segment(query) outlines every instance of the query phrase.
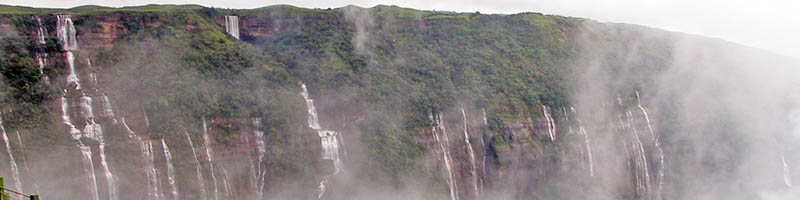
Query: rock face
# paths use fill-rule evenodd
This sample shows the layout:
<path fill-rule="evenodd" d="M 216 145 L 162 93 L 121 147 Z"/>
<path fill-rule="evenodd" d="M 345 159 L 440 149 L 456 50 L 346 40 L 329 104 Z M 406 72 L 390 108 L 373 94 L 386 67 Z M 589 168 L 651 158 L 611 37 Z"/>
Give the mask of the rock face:
<path fill-rule="evenodd" d="M 668 86 L 679 75 L 703 84 L 709 77 L 681 74 L 697 63 L 709 64 L 708 71 L 738 60 L 727 57 L 723 65 L 681 54 L 678 47 L 684 36 L 632 26 L 529 13 L 506 16 L 423 11 L 387 6 L 368 8 L 347 7 L 330 10 L 275 6 L 251 10 L 230 10 L 185 6 L 147 6 L 121 9 L 87 8 L 59 11 L 0 15 L 0 38 L 5 43 L 2 94 L 11 103 L 0 107 L 3 117 L 4 137 L 8 154 L 2 154 L 0 176 L 15 178 L 22 192 L 42 194 L 42 199 L 532 199 L 684 199 L 697 196 L 727 198 L 733 185 L 748 188 L 745 196 L 791 188 L 797 160 L 790 142 L 755 140 L 745 131 L 761 126 L 775 129 L 753 131 L 774 138 L 789 137 L 773 133 L 789 130 L 787 123 L 774 123 L 747 114 L 768 110 L 778 116 L 789 116 L 793 108 L 784 110 L 765 106 L 742 110 L 729 99 L 703 98 L 704 93 L 717 92 L 739 95 L 738 89 L 756 93 L 763 91 L 729 81 L 736 89 L 709 83 L 689 94 Z M 713 55 L 728 44 L 688 38 L 702 48 L 692 55 Z M 791 102 L 791 98 L 767 93 L 768 105 Z M 28 91 L 20 81 L 46 89 Z M 784 82 L 771 83 L 782 91 L 790 91 Z M 739 80 L 755 82 L 762 80 L 743 75 Z M 746 154 L 737 147 L 745 147 L 759 154 Z M 41 101 L 30 100 L 29 96 L 41 96 Z"/>

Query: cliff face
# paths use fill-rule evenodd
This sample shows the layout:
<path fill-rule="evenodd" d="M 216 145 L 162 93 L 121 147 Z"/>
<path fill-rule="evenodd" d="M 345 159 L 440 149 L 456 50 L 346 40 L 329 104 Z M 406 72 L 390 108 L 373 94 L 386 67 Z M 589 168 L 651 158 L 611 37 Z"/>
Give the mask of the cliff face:
<path fill-rule="evenodd" d="M 528 13 L 509 15 L 491 15 L 421 11 L 387 6 L 368 8 L 347 7 L 329 10 L 276 6 L 250 10 L 230 10 L 185 6 L 148 6 L 116 9 L 102 8 L 25 11 L 6 6 L 0 26 L 3 51 L 2 120 L 9 154 L 1 156 L 3 166 L 2 177 L 19 176 L 20 191 L 42 194 L 44 199 L 417 199 L 679 199 L 699 195 L 726 197 L 727 183 L 706 187 L 710 192 L 671 179 L 701 184 L 709 180 L 694 177 L 696 167 L 716 176 L 740 177 L 750 170 L 774 167 L 773 163 L 716 171 L 714 166 L 750 161 L 739 157 L 724 159 L 705 145 L 720 142 L 680 133 L 704 131 L 715 137 L 731 136 L 720 146 L 729 147 L 753 143 L 730 127 L 697 129 L 700 124 L 712 127 L 732 121 L 741 113 L 730 111 L 726 99 L 705 100 L 722 106 L 707 109 L 716 113 L 697 120 L 697 113 L 687 111 L 687 99 L 708 91 L 736 93 L 726 87 L 705 87 L 687 95 L 666 84 L 685 65 L 706 64 L 710 70 L 717 63 L 697 58 L 716 55 L 728 45 L 629 25 L 603 24 L 579 19 Z M 743 185 L 791 181 L 792 175 L 755 172 L 766 175 Z M 691 41 L 702 50 L 685 54 L 679 41 Z M 794 164 L 792 157 L 781 156 L 785 167 Z M 724 63 L 736 63 L 734 58 L 726 58 Z M 693 84 L 707 79 L 700 75 Z M 67 42 L 77 40 L 76 48 Z M 749 195 L 761 190 L 743 191 Z"/>

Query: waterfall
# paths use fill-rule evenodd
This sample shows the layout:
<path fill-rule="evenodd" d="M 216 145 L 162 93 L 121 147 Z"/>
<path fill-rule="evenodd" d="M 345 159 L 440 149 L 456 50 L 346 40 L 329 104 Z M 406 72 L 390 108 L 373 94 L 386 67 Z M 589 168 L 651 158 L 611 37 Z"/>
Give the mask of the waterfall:
<path fill-rule="evenodd" d="M 116 184 L 116 179 L 110 170 L 109 165 L 106 158 L 105 151 L 105 143 L 104 141 L 100 141 L 99 150 L 100 148 L 100 153 L 101 163 L 103 167 L 105 175 L 107 180 L 109 200 L 114 200 L 118 198 L 118 194 Z"/>
<path fill-rule="evenodd" d="M 432 127 L 432 132 L 434 136 L 435 141 L 439 146 L 442 152 L 442 156 L 446 172 L 448 176 L 447 181 L 450 193 L 451 200 L 458 200 L 458 191 L 456 181 L 451 169 L 452 161 L 449 149 L 449 141 L 445 127 L 443 120 L 442 122 L 443 117 L 441 114 L 437 114 L 431 113 L 429 117 L 435 126 Z"/>
<path fill-rule="evenodd" d="M 782 155 L 781 154 L 781 158 L 783 169 L 783 171 L 784 181 L 787 186 L 791 188 L 793 186 L 792 182 L 789 168 L 788 164 L 787 164 L 784 156 Z"/>
<path fill-rule="evenodd" d="M 161 199 L 158 191 L 159 189 L 159 183 L 157 179 L 158 174 L 154 162 L 154 156 L 152 148 L 152 142 L 149 140 L 145 141 L 140 137 L 136 135 L 133 131 L 128 125 L 125 118 L 121 116 L 121 122 L 127 133 L 129 138 L 135 139 L 139 144 L 140 150 L 142 154 L 142 159 L 144 163 L 146 179 L 147 183 L 148 199 Z"/>
<path fill-rule="evenodd" d="M 81 88 L 78 76 L 77 76 L 74 64 L 75 60 L 73 52 L 69 51 L 66 52 L 67 58 L 67 62 L 69 69 L 69 73 L 67 77 L 67 85 L 75 84 L 75 89 L 81 89 Z"/>
<path fill-rule="evenodd" d="M 73 24 L 72 20 L 69 15 L 57 15 L 57 31 L 58 29 L 57 35 L 62 44 L 64 50 L 70 51 L 77 50 L 78 48 L 76 36 L 76 31 Z"/>
<path fill-rule="evenodd" d="M 90 147 L 83 145 L 79 140 L 79 148 L 81 152 L 85 173 L 88 174 L 89 181 L 91 182 L 91 185 L 89 185 L 91 192 L 92 190 L 93 199 L 95 200 L 99 200 L 98 186 L 96 177 L 94 171 L 95 173 L 94 164 L 93 166 L 92 153 Z"/>
<path fill-rule="evenodd" d="M 19 132 L 20 131 L 15 131 L 22 156 L 22 163 L 25 167 L 25 171 L 29 174 L 31 174 L 32 173 L 28 164 L 27 165 L 27 160 L 25 152 L 26 147 L 25 146 L 22 141 L 22 138 Z M 34 191 L 35 195 L 39 193 L 39 187 L 35 180 L 33 180 Z M 0 126 L 2 126 L 2 118 L 0 118 Z M 0 115 L 2 115 L 1 112 Z"/>
<path fill-rule="evenodd" d="M 184 133 L 191 148 L 195 162 L 196 165 L 195 165 L 198 182 L 201 192 L 203 199 L 207 199 L 207 192 L 205 186 L 205 181 L 202 174 L 201 169 L 202 169 L 200 161 L 199 161 L 197 153 L 192 141 L 186 129 L 184 129 Z"/>
<path fill-rule="evenodd" d="M 256 145 L 258 153 L 258 163 L 256 164 L 257 168 L 256 180 L 260 180 L 255 184 L 257 190 L 256 192 L 258 199 L 263 199 L 263 193 L 266 170 L 262 167 L 264 158 L 266 154 L 266 145 L 264 139 L 264 132 L 259 130 L 260 126 L 260 119 L 254 119 L 253 122 L 255 127 L 254 133 L 256 137 Z"/>
<path fill-rule="evenodd" d="M 658 176 L 658 186 L 655 191 L 656 199 L 661 199 L 661 190 L 663 185 L 664 173 L 664 167 L 665 169 L 664 160 L 664 154 L 663 150 L 660 146 L 659 136 L 658 138 L 654 133 L 648 114 L 645 108 L 641 104 L 640 97 L 638 91 L 635 91 L 636 96 L 637 100 L 637 106 L 642 112 L 644 116 L 647 123 L 647 126 L 650 132 L 652 141 L 657 151 L 658 155 L 660 159 L 659 161 Z"/>
<path fill-rule="evenodd" d="M 82 95 L 80 98 L 80 106 L 82 114 L 88 122 L 94 119 L 92 104 L 93 99 L 85 94 L 86 93 L 82 93 Z"/>
<path fill-rule="evenodd" d="M 589 164 L 589 168 L 590 176 L 594 176 L 593 160 L 592 151 L 590 143 L 589 138 L 585 130 L 579 119 L 578 121 L 580 134 L 584 137 L 584 143 L 587 150 L 588 160 Z"/>
<path fill-rule="evenodd" d="M 168 173 L 168 178 L 170 186 L 172 190 L 173 199 L 177 200 L 179 197 L 178 189 L 176 181 L 176 174 L 172 161 L 172 156 L 170 151 L 164 139 L 161 140 L 161 141 L 167 165 Z"/>
<path fill-rule="evenodd" d="M 319 192 L 320 191 L 318 195 L 318 199 L 321 199 L 324 194 L 324 193 L 326 189 L 326 184 L 328 180 L 329 179 L 323 179 L 320 183 L 318 187 Z"/>
<path fill-rule="evenodd" d="M 158 174 L 154 164 L 154 158 L 152 142 L 151 140 L 148 140 L 140 142 L 140 147 L 143 153 L 144 159 L 144 165 L 146 169 L 147 186 L 148 198 L 150 200 L 160 200 L 161 198 L 159 191 L 159 187 Z"/>
<path fill-rule="evenodd" d="M 461 109 L 462 115 L 464 122 L 464 134 L 465 144 L 468 148 L 469 153 L 470 157 L 471 169 L 471 174 L 473 177 L 473 186 L 474 194 L 476 199 L 479 199 L 480 195 L 478 188 L 478 184 L 476 168 L 475 159 L 475 153 L 473 148 L 471 144 L 470 143 L 470 137 L 468 133 L 468 128 L 466 115 L 465 111 L 462 107 Z"/>
<path fill-rule="evenodd" d="M 321 143 L 323 150 L 323 159 L 331 160 L 334 161 L 334 175 L 339 173 L 342 168 L 342 163 L 339 157 L 339 144 L 338 140 L 336 136 L 337 132 L 332 131 L 320 130 L 318 133 L 321 139 Z"/>
<path fill-rule="evenodd" d="M 43 81 L 44 79 L 45 83 L 49 83 L 49 77 L 43 72 L 45 65 L 46 65 L 45 60 L 48 55 L 49 54 L 43 53 L 36 53 L 35 56 L 39 69 L 40 74 L 43 75 Z"/>
<path fill-rule="evenodd" d="M 486 145 L 485 140 L 484 138 L 487 137 L 485 132 L 484 130 L 484 134 L 481 137 L 481 143 L 484 149 L 482 157 L 482 168 L 481 185 L 481 189 L 480 187 L 481 192 L 483 192 L 484 186 L 484 178 L 486 175 L 486 156 L 488 152 L 488 149 Z M 482 108 L 482 112 L 484 124 L 484 129 L 488 127 L 488 122 L 486 113 L 485 108 Z"/>
<path fill-rule="evenodd" d="M 84 170 L 87 174 L 92 185 L 90 185 L 90 189 L 93 193 L 94 200 L 99 200 L 98 187 L 93 164 L 92 157 L 91 149 L 83 144 L 80 140 L 82 137 L 81 131 L 76 128 L 71 122 L 68 109 L 69 105 L 64 95 L 63 94 L 61 98 L 62 112 L 62 122 L 70 128 L 70 133 L 73 139 L 78 142 L 78 146 L 81 152 Z M 88 125 L 85 128 L 85 132 L 89 132 L 94 133 L 96 127 Z"/>
<path fill-rule="evenodd" d="M 325 178 L 320 182 L 318 198 L 320 198 L 324 195 L 328 178 L 337 174 L 342 171 L 343 165 L 339 155 L 339 142 L 337 138 L 339 132 L 328 130 L 323 130 L 319 124 L 317 112 L 309 93 L 305 84 L 301 83 L 301 93 L 307 105 L 309 127 L 316 131 L 321 139 L 321 145 L 323 149 L 323 159 L 334 161 L 334 173 Z"/>
<path fill-rule="evenodd" d="M 109 97 L 105 94 L 103 94 L 103 111 L 104 116 L 110 118 L 114 117 L 114 115 Z"/>
<path fill-rule="evenodd" d="M 206 155 L 210 166 L 210 170 L 214 188 L 214 199 L 217 200 L 219 199 L 219 189 L 217 183 L 217 179 L 214 170 L 214 165 L 213 158 L 210 147 L 210 142 L 207 131 L 207 123 L 205 117 L 203 117 L 202 122 L 203 131 L 204 145 Z"/>
<path fill-rule="evenodd" d="M 15 189 L 22 191 L 22 183 L 21 185 L 19 170 L 14 156 L 11 149 L 10 142 L 5 129 L 2 124 L 3 122 L 2 118 L 1 116 L 0 118 L 0 133 L 2 133 L 2 138 L 5 144 L 8 155 L 8 156 L 10 160 L 9 162 L 11 166 L 10 167 L 14 183 Z M 2 114 L 3 113 L 0 113 L 0 117 Z"/>
<path fill-rule="evenodd" d="M 68 110 L 69 108 L 68 102 L 66 98 L 62 95 L 61 99 L 62 117 L 62 122 L 70 128 L 70 133 L 72 137 L 76 140 L 80 139 L 81 135 L 79 130 L 71 123 L 71 121 Z"/>
<path fill-rule="evenodd" d="M 34 16 L 34 17 L 37 22 L 38 29 L 37 34 L 38 37 L 37 40 L 40 44 L 46 44 L 45 37 L 46 33 L 46 29 L 42 26 L 42 23 L 40 17 L 36 16 Z"/>
<path fill-rule="evenodd" d="M 70 16 L 66 15 L 58 15 L 57 29 L 58 31 L 58 37 L 62 44 L 63 49 L 66 50 L 67 63 L 69 68 L 69 74 L 67 77 L 67 85 L 75 84 L 76 89 L 81 89 L 80 85 L 79 80 L 75 71 L 74 63 L 75 59 L 72 51 L 76 50 L 78 49 L 76 36 L 74 27 Z"/>
<path fill-rule="evenodd" d="M 88 173 L 93 184 L 92 188 L 95 200 L 99 199 L 98 187 L 92 157 L 92 153 L 90 148 L 82 143 L 80 139 L 84 137 L 99 142 L 100 160 L 104 173 L 107 180 L 109 199 L 114 200 L 118 199 L 116 180 L 110 169 L 105 153 L 105 144 L 102 127 L 101 125 L 96 123 L 92 107 L 92 98 L 81 91 L 81 95 L 79 104 L 82 115 L 85 119 L 86 123 L 82 132 L 75 127 L 71 122 L 68 110 L 69 105 L 65 96 L 67 91 L 65 89 L 61 98 L 62 110 L 62 122 L 69 127 L 71 136 L 78 142 L 83 158 L 86 173 Z M 77 75 L 75 67 L 75 57 L 72 51 L 74 51 L 78 49 L 75 27 L 69 15 L 57 15 L 57 34 L 63 48 L 66 52 L 67 62 L 69 69 L 69 73 L 67 77 L 67 85 L 75 84 L 75 90 L 81 90 L 80 81 Z M 43 43 L 43 31 L 40 27 L 40 43 Z M 43 61 L 40 60 L 40 73 L 43 73 Z"/>
<path fill-rule="evenodd" d="M 225 24 L 226 32 L 232 36 L 237 39 L 239 39 L 239 23 L 238 16 L 228 15 L 226 15 L 225 18 Z"/>
<path fill-rule="evenodd" d="M 301 94 L 305 100 L 306 102 L 307 107 L 307 111 L 309 115 L 307 120 L 308 120 L 309 127 L 315 130 L 317 130 L 321 129 L 319 124 L 318 122 L 318 118 L 315 106 L 314 107 L 313 99 L 310 98 L 305 84 L 301 84 L 302 91 Z"/>
<path fill-rule="evenodd" d="M 550 113 L 550 108 L 544 105 L 542 105 L 542 111 L 547 123 L 548 132 L 549 136 L 551 139 L 551 141 L 556 141 L 556 134 L 557 130 L 555 121 L 552 117 Z"/>
<path fill-rule="evenodd" d="M 641 197 L 647 197 L 650 190 L 650 180 L 649 169 L 648 169 L 646 153 L 635 126 L 634 127 L 632 121 L 632 116 L 631 112 L 627 112 L 628 127 L 632 129 L 633 133 L 633 138 L 634 148 L 638 147 L 638 151 L 635 152 L 639 154 L 634 159 L 638 170 L 636 170 L 637 189 Z M 640 177 L 643 175 L 645 177 Z"/>
<path fill-rule="evenodd" d="M 223 164 L 223 166 L 220 166 L 221 170 L 223 173 L 223 177 L 224 195 L 225 199 L 232 199 L 232 188 L 229 182 L 229 177 L 228 173 L 226 169 Z"/>

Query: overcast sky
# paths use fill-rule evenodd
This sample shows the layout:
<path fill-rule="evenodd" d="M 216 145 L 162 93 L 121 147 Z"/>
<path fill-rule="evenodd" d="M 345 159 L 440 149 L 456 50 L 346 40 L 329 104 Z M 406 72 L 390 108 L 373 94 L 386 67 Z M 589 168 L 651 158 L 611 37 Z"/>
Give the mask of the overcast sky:
<path fill-rule="evenodd" d="M 286 4 L 311 8 L 334 8 L 352 4 L 363 7 L 371 7 L 378 4 L 391 5 L 427 10 L 442 10 L 466 12 L 498 13 L 538 12 L 569 16 L 589 18 L 601 21 L 637 24 L 669 30 L 720 38 L 742 44 L 767 50 L 800 59 L 800 21 L 800 0 L 483 0 L 411 0 L 397 1 L 375 0 L 352 0 L 348 1 L 336 0 L 246 0 L 242 1 L 226 0 L 56 0 L 0 0 L 0 4 L 19 5 L 38 7 L 66 8 L 90 4 L 115 7 L 150 4 L 198 4 L 208 6 L 227 8 L 253 8 L 279 4 Z"/>

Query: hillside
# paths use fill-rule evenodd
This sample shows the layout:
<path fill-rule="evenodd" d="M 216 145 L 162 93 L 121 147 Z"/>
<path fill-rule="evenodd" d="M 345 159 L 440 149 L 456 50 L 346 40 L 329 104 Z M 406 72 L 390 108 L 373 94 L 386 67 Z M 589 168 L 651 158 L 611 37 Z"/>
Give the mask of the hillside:
<path fill-rule="evenodd" d="M 0 55 L 2 128 L 8 153 L 0 155 L 0 173 L 8 185 L 28 193 L 40 193 L 43 199 L 553 199 L 748 199 L 799 194 L 790 189 L 800 149 L 794 147 L 799 97 L 797 61 L 720 40 L 663 31 L 635 25 L 601 23 L 586 19 L 527 13 L 506 15 L 425 11 L 389 6 L 310 9 L 281 5 L 242 10 L 208 8 L 195 5 L 150 5 L 118 8 L 83 6 L 70 9 L 43 9 L 0 5 Z"/>

